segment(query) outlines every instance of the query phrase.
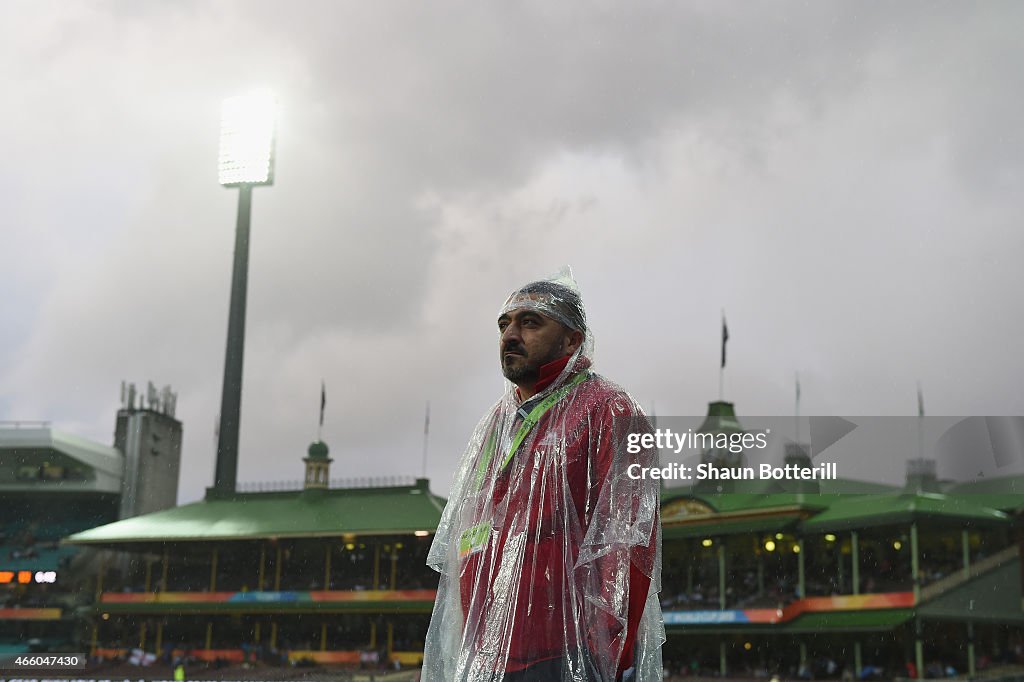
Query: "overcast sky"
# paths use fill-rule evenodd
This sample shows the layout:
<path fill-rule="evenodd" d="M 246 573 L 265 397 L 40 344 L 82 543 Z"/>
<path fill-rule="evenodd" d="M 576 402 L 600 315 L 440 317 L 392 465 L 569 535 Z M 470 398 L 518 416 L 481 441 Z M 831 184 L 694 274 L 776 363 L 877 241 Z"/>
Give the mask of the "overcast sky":
<path fill-rule="evenodd" d="M 3 156 L 0 162 L 0 420 L 35 419 L 110 444 L 122 380 L 173 386 L 185 432 L 180 501 L 196 500 L 211 483 L 225 346 L 237 193 L 216 183 L 221 99 L 259 87 L 275 89 L 281 105 L 275 186 L 254 190 L 239 480 L 300 479 L 305 448 L 316 436 L 321 378 L 327 384 L 326 440 L 335 459 L 331 476 L 419 475 L 425 406 L 431 404 L 428 477 L 443 496 L 473 424 L 504 388 L 497 361 L 496 314 L 509 289 L 570 263 L 580 284 L 597 341 L 596 367 L 660 414 L 701 415 L 717 396 L 721 309 L 731 331 L 724 393 L 742 415 L 792 414 L 795 372 L 800 372 L 805 414 L 916 415 L 918 380 L 930 415 L 1024 414 L 1022 275 L 1024 192 L 1024 5 L 1012 2 L 842 3 L 169 2 L 0 2 Z"/>

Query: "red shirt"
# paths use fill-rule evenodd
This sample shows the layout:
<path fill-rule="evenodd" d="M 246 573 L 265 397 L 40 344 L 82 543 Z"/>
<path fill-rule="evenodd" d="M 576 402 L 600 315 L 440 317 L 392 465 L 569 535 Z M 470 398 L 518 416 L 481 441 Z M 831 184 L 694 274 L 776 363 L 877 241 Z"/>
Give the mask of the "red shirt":
<path fill-rule="evenodd" d="M 624 392 L 595 375 L 573 389 L 564 399 L 544 414 L 507 466 L 497 475 L 489 502 L 493 505 L 495 522 L 488 545 L 465 558 L 460 569 L 460 590 L 468 634 L 481 647 L 492 646 L 504 660 L 504 672 L 513 672 L 546 660 L 566 657 L 580 641 L 591 653 L 619 652 L 617 675 L 632 665 L 635 639 L 651 580 L 640 567 L 653 564 L 657 518 L 646 546 L 621 547 L 589 565 L 576 568 L 580 541 L 587 533 L 615 455 L 614 418 L 632 413 L 634 403 Z M 564 368 L 568 357 L 543 366 L 537 392 L 542 391 Z M 506 457 L 500 446 L 487 465 L 487 482 Z M 515 604 L 502 603 L 510 594 Z"/>

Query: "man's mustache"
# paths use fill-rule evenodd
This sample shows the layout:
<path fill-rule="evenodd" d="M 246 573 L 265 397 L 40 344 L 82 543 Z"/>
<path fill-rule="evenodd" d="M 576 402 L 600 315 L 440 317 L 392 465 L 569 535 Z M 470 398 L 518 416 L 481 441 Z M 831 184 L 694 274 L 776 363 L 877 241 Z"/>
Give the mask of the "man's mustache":
<path fill-rule="evenodd" d="M 525 347 L 519 344 L 513 343 L 515 342 L 511 342 L 504 345 L 502 349 L 502 354 L 511 353 L 517 353 L 526 357 L 527 353 Z"/>

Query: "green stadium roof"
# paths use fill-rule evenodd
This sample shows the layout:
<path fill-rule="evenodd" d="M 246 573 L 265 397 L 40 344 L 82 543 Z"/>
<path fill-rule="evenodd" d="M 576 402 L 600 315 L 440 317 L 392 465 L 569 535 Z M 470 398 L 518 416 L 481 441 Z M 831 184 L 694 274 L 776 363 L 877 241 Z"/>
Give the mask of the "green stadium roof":
<path fill-rule="evenodd" d="M 930 519 L 989 525 L 1006 523 L 1009 517 L 996 509 L 980 505 L 962 496 L 951 496 L 933 493 L 910 493 L 901 495 L 885 494 L 865 495 L 841 498 L 826 510 L 803 523 L 803 530 L 810 532 L 820 532 L 851 529 L 894 524 Z"/>
<path fill-rule="evenodd" d="M 1024 509 L 1024 474 L 994 478 L 983 478 L 978 480 L 960 483 L 954 485 L 945 492 L 949 494 L 966 497 L 980 504 L 1005 511 L 1012 510 Z"/>
<path fill-rule="evenodd" d="M 705 537 L 796 529 L 810 534 L 908 523 L 912 521 L 941 520 L 969 525 L 1000 525 L 1011 520 L 1005 511 L 1024 507 L 1024 497 L 1010 494 L 972 494 L 906 493 L 896 489 L 860 494 L 772 492 L 768 493 L 750 492 L 756 486 L 743 486 L 738 491 L 714 494 L 703 493 L 689 488 L 671 488 L 661 491 L 665 538 Z M 673 503 L 688 501 L 704 504 L 707 514 L 695 509 L 676 511 Z M 735 481 L 739 484 L 759 483 L 755 481 Z M 1004 479 L 1002 485 L 1013 485 Z M 850 481 L 855 486 L 860 482 Z"/>
<path fill-rule="evenodd" d="M 704 519 L 682 524 L 666 524 L 663 528 L 663 539 L 672 539 L 732 535 L 743 535 L 752 533 L 779 532 L 794 527 L 799 520 L 798 512 L 754 516 L 746 515 L 735 518 L 723 518 L 719 515 L 711 515 Z"/>
<path fill-rule="evenodd" d="M 852 479 L 829 479 L 814 482 L 819 490 L 798 490 L 796 486 L 769 480 L 755 479 L 729 481 L 731 490 L 723 492 L 713 492 L 696 485 L 665 487 L 661 490 L 662 503 L 685 497 L 694 497 L 702 499 L 721 511 L 744 508 L 774 506 L 781 504 L 803 504 L 811 507 L 822 508 L 830 506 L 842 495 L 897 494 L 903 491 L 903 487 Z"/>
<path fill-rule="evenodd" d="M 784 625 L 781 629 L 793 633 L 816 633 L 840 630 L 845 632 L 862 631 L 886 631 L 905 622 L 914 616 L 913 609 L 886 609 L 884 610 L 872 610 L 829 612 L 809 613 L 801 615 L 793 621 Z"/>
<path fill-rule="evenodd" d="M 224 498 L 215 498 L 123 520 L 75 534 L 65 540 L 70 544 L 110 546 L 132 543 L 144 544 L 191 541 L 230 541 L 306 537 L 326 537 L 347 534 L 410 534 L 416 531 L 435 531 L 445 502 L 432 494 L 425 479 L 418 479 L 415 485 L 382 487 L 237 494 Z"/>

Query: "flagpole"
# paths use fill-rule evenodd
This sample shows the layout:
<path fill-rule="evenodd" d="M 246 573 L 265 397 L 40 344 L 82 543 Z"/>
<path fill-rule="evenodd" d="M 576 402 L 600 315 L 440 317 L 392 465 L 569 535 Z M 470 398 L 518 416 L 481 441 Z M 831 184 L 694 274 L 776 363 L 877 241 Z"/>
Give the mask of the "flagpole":
<path fill-rule="evenodd" d="M 726 363 L 726 345 L 728 338 L 728 331 L 724 311 L 724 307 L 721 311 L 722 319 L 722 333 L 721 354 L 721 358 L 719 378 L 719 400 L 720 402 L 724 400 L 724 370 Z"/>
<path fill-rule="evenodd" d="M 322 380 L 321 400 L 320 409 L 320 414 L 317 435 L 317 441 L 322 443 L 322 430 L 324 419 L 324 415 L 326 399 L 325 386 L 324 380 Z"/>
<path fill-rule="evenodd" d="M 421 477 L 425 479 L 427 476 L 427 460 L 429 436 L 430 410 L 429 399 L 426 404 L 425 415 L 422 463 L 422 475 Z"/>
<path fill-rule="evenodd" d="M 924 460 L 923 437 L 923 422 L 925 414 L 922 391 L 920 381 L 918 381 L 917 384 L 918 406 L 918 438 L 919 458 Z"/>
<path fill-rule="evenodd" d="M 799 375 L 797 371 L 795 374 L 795 383 L 796 387 L 795 392 L 795 415 L 794 419 L 795 433 L 795 438 L 798 448 L 800 447 L 800 426 L 799 422 L 800 410 L 800 388 Z"/>

